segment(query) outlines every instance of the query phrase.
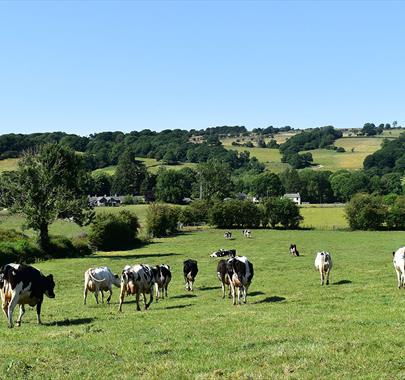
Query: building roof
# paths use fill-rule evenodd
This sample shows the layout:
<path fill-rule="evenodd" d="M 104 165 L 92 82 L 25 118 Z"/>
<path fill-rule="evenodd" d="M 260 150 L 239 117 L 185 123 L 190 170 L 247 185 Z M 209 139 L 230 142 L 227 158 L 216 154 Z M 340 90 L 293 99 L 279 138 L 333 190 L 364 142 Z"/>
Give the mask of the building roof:
<path fill-rule="evenodd" d="M 300 194 L 298 193 L 288 193 L 284 194 L 284 197 L 291 198 L 296 198 L 300 197 Z"/>

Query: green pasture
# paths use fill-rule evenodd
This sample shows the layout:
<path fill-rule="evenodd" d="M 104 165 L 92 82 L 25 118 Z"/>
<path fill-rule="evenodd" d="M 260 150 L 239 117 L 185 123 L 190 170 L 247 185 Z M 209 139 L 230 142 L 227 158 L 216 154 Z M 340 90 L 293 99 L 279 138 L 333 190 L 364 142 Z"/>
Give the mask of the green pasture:
<path fill-rule="evenodd" d="M 0 160 L 0 173 L 6 171 L 11 171 L 16 169 L 17 167 L 17 163 L 18 159 L 14 158 L 8 158 L 10 159 L 6 159 Z"/>
<path fill-rule="evenodd" d="M 196 232 L 186 232 L 170 238 L 157 239 L 151 244 L 140 249 L 120 252 L 100 252 L 92 257 L 41 262 L 34 265 L 46 274 L 53 273 L 56 283 L 56 299 L 45 299 L 42 314 L 43 326 L 36 325 L 35 311 L 28 307 L 21 327 L 8 330 L 4 316 L 0 321 L 0 367 L 2 379 L 230 379 L 399 379 L 405 377 L 405 361 L 401 354 L 405 341 L 403 330 L 403 312 L 405 305 L 405 291 L 397 289 L 391 252 L 405 243 L 403 232 L 290 231 L 270 230 L 253 230 L 251 239 L 242 238 L 242 232 L 234 230 L 234 240 L 225 241 L 221 230 L 208 229 Z M 94 297 L 89 296 L 87 306 L 82 305 L 83 273 L 89 267 L 106 265 L 119 274 L 125 265 L 137 263 L 155 264 L 166 263 L 172 267 L 173 279 L 169 287 L 169 298 L 152 304 L 148 311 L 136 312 L 133 297 L 127 297 L 122 313 L 118 312 L 119 290 L 115 287 L 111 305 L 95 304 Z M 216 272 L 217 259 L 208 258 L 211 251 L 221 248 L 237 248 L 238 254 L 247 256 L 254 263 L 255 273 L 246 305 L 233 306 L 228 298 L 222 300 Z M 313 267 L 315 252 L 322 249 L 330 250 L 334 264 L 331 276 L 331 285 L 320 287 L 318 274 Z M 194 293 L 185 292 L 183 283 L 182 263 L 185 258 L 198 259 L 199 269 Z M 301 256 L 297 258 L 289 256 L 288 247 L 291 242 L 297 243 Z"/>

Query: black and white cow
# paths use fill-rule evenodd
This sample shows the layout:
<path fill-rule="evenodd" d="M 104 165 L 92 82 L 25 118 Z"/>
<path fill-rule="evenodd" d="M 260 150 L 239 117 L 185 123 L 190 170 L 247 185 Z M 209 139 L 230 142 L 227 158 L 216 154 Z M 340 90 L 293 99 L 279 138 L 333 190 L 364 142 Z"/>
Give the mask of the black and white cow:
<path fill-rule="evenodd" d="M 104 291 L 109 291 L 109 297 L 107 298 L 107 302 L 109 305 L 112 295 L 112 285 L 119 287 L 121 283 L 118 275 L 113 274 L 111 270 L 107 267 L 99 267 L 95 268 L 91 268 L 86 271 L 84 277 L 84 305 L 86 304 L 87 296 L 88 291 L 94 292 L 97 305 L 98 303 L 98 295 L 101 291 L 102 299 L 102 303 L 104 300 Z"/>
<path fill-rule="evenodd" d="M 156 301 L 157 303 L 160 296 L 160 289 L 161 291 L 161 298 L 163 299 L 168 296 L 168 284 L 170 283 L 172 276 L 171 269 L 170 271 L 170 266 L 165 264 L 160 264 L 162 265 L 156 265 L 158 266 L 152 268 L 154 275 L 155 285 L 156 297 Z"/>
<path fill-rule="evenodd" d="M 121 276 L 121 289 L 120 298 L 119 311 L 122 311 L 122 304 L 126 295 L 136 295 L 136 305 L 137 311 L 141 311 L 139 304 L 139 298 L 141 293 L 143 294 L 145 309 L 146 311 L 153 301 L 153 291 L 155 282 L 154 275 L 152 267 L 148 265 L 141 264 L 139 265 L 129 266 L 125 266 Z M 148 303 L 146 303 L 146 293 L 150 293 L 150 299 Z"/>
<path fill-rule="evenodd" d="M 232 232 L 228 231 L 227 230 L 224 234 L 224 238 L 229 240 L 232 239 Z"/>
<path fill-rule="evenodd" d="M 231 291 L 229 278 L 227 270 L 227 261 L 229 260 L 222 259 L 218 262 L 217 267 L 217 276 L 221 283 L 222 293 L 222 298 L 225 298 L 225 289 L 227 285 L 229 288 L 229 296 L 231 295 Z"/>
<path fill-rule="evenodd" d="M 247 229 L 245 229 L 244 231 L 243 229 L 243 233 L 242 231 L 244 237 L 251 238 L 251 231 Z"/>
<path fill-rule="evenodd" d="M 235 287 L 238 291 L 238 304 L 242 303 L 241 302 L 241 295 L 243 298 L 243 302 L 246 303 L 247 292 L 252 280 L 254 273 L 253 265 L 249 261 L 245 256 L 237 256 L 234 258 L 232 258 L 227 261 L 227 272 L 229 279 L 233 302 L 233 306 L 236 304 L 235 295 Z"/>
<path fill-rule="evenodd" d="M 398 283 L 398 288 L 402 288 L 401 287 L 405 288 L 405 247 L 400 247 L 397 251 L 393 252 L 393 262 L 394 268 L 396 271 Z"/>
<path fill-rule="evenodd" d="M 318 271 L 319 270 L 321 282 L 321 285 L 324 285 L 325 278 L 326 280 L 326 285 L 329 285 L 329 280 L 330 272 L 332 268 L 332 261 L 330 252 L 322 251 L 317 253 L 315 260 L 315 267 Z"/>
<path fill-rule="evenodd" d="M 55 298 L 54 289 L 55 285 L 52 274 L 45 276 L 38 270 L 31 266 L 11 263 L 4 266 L 2 270 L 2 279 L 0 282 L 1 289 L 0 290 L 2 301 L 2 308 L 8 320 L 8 327 L 13 327 L 13 312 L 17 304 L 21 306 L 18 318 L 16 322 L 17 326 L 21 326 L 21 321 L 25 311 L 24 305 L 36 306 L 38 324 L 41 324 L 41 308 L 45 294 L 48 298 Z"/>
<path fill-rule="evenodd" d="M 189 259 L 184 261 L 183 266 L 183 272 L 186 286 L 186 290 L 193 291 L 193 284 L 195 280 L 195 278 L 198 272 L 198 268 L 197 261 L 192 259 Z"/>
<path fill-rule="evenodd" d="M 231 257 L 235 257 L 236 255 L 236 250 L 234 249 L 229 250 L 221 249 L 217 250 L 219 251 L 214 251 L 210 256 L 210 257 L 215 258 L 228 256 Z"/>
<path fill-rule="evenodd" d="M 299 251 L 297 249 L 296 244 L 290 244 L 290 254 L 291 252 L 292 256 L 294 256 L 298 257 L 299 255 Z"/>

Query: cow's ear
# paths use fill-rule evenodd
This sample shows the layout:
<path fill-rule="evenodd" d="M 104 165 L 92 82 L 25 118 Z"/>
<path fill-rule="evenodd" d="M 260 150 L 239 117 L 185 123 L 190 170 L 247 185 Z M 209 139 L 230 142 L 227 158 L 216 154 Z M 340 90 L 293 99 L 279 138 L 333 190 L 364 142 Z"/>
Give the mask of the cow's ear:
<path fill-rule="evenodd" d="M 393 251 L 392 253 L 393 257 L 395 255 L 395 251 Z"/>
<path fill-rule="evenodd" d="M 48 279 L 53 280 L 53 275 L 51 274 L 50 273 L 47 277 Z"/>

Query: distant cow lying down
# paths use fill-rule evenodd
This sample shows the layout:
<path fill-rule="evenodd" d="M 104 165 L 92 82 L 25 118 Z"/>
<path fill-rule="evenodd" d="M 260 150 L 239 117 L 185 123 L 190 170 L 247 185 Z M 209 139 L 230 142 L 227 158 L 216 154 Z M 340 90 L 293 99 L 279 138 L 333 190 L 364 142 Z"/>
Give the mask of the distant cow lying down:
<path fill-rule="evenodd" d="M 235 257 L 236 255 L 236 250 L 234 249 L 229 250 L 221 249 L 217 250 L 219 251 L 214 251 L 210 256 L 210 257 L 215 258 L 228 256 L 231 257 Z"/>
<path fill-rule="evenodd" d="M 121 283 L 118 275 L 114 275 L 111 270 L 107 267 L 100 267 L 96 268 L 91 268 L 86 271 L 84 277 L 84 304 L 86 304 L 87 296 L 87 291 L 94 292 L 95 298 L 98 305 L 98 295 L 101 291 L 102 303 L 104 300 L 104 291 L 109 291 L 109 297 L 107 298 L 107 302 L 109 305 L 112 295 L 112 285 L 119 287 Z"/>
<path fill-rule="evenodd" d="M 13 327 L 13 312 L 17 304 L 21 306 L 18 318 L 16 322 L 17 326 L 21 326 L 21 321 L 25 311 L 24 305 L 36 306 L 38 324 L 41 324 L 41 308 L 45 294 L 48 298 L 55 298 L 54 288 L 55 284 L 52 275 L 45 276 L 38 270 L 33 267 L 21 264 L 12 264 L 5 265 L 1 272 L 0 290 L 3 310 L 8 320 L 8 327 Z"/>

